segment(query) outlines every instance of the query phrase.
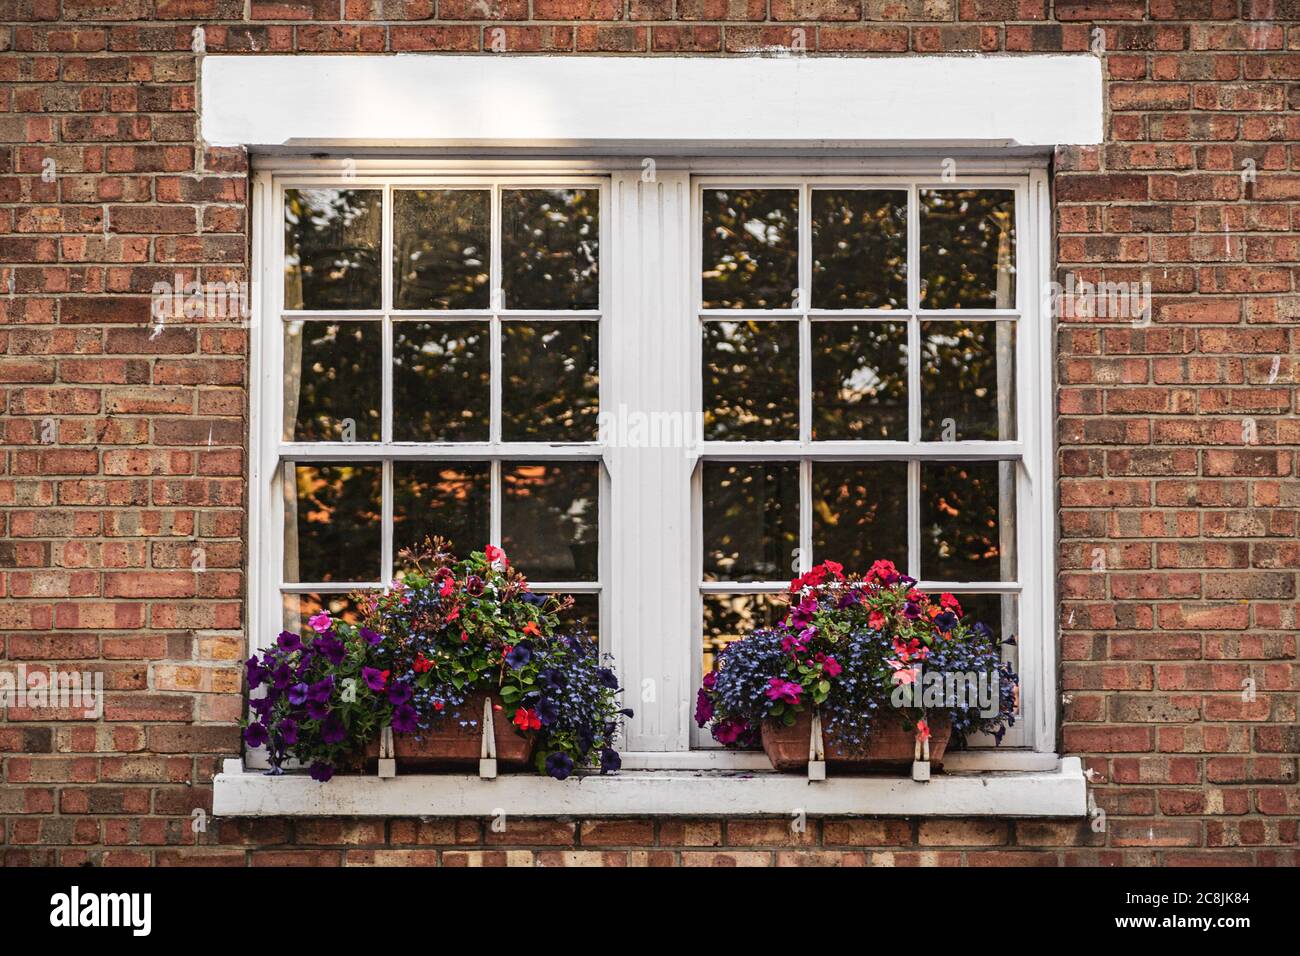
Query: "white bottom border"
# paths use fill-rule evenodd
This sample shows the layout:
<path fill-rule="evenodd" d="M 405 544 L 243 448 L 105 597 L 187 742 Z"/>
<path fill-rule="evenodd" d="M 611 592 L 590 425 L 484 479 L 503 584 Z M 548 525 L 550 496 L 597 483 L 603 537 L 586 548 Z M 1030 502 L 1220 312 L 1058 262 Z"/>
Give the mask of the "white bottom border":
<path fill-rule="evenodd" d="M 1052 771 L 947 773 L 921 784 L 902 777 L 833 776 L 814 783 L 799 775 L 757 771 L 626 770 L 610 776 L 586 775 L 560 781 L 533 774 L 508 774 L 488 781 L 471 775 L 339 776 L 323 785 L 298 772 L 275 776 L 245 770 L 240 760 L 228 760 L 214 781 L 213 813 L 217 816 L 493 817 L 502 814 L 519 817 L 687 815 L 691 816 L 788 815 L 801 812 L 809 816 L 914 816 L 1085 817 L 1087 810 L 1086 782 L 1079 757 L 1062 757 Z"/>

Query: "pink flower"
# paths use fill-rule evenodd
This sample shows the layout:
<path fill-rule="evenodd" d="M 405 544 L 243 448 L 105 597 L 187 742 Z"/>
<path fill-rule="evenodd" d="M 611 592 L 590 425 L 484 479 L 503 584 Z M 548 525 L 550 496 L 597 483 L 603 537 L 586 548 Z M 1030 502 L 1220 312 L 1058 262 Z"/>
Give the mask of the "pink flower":
<path fill-rule="evenodd" d="M 918 739 L 922 741 L 928 740 L 931 736 L 931 732 L 926 721 L 922 719 L 916 725 Z"/>
<path fill-rule="evenodd" d="M 884 614 L 877 610 L 872 610 L 869 615 L 869 626 L 874 630 L 879 632 L 884 630 L 886 623 L 886 618 Z"/>
<path fill-rule="evenodd" d="M 733 744 L 750 729 L 746 722 L 730 719 L 713 723 L 711 730 L 713 737 L 720 743 L 727 745 Z"/>
<path fill-rule="evenodd" d="M 330 614 L 323 611 L 309 618 L 309 626 L 317 633 L 324 633 L 328 631 L 332 628 L 333 624 Z"/>
<path fill-rule="evenodd" d="M 504 569 L 510 565 L 504 551 L 500 548 L 489 543 L 485 548 L 485 556 L 488 562 L 499 569 Z"/>
<path fill-rule="evenodd" d="M 716 685 L 717 675 L 717 671 L 711 671 L 704 676 L 702 681 L 703 687 L 709 690 L 713 690 Z"/>
<path fill-rule="evenodd" d="M 784 680 L 778 677 L 773 677 L 770 681 L 766 693 L 770 700 L 784 702 L 796 705 L 800 703 L 800 696 L 803 689 L 800 684 Z"/>
<path fill-rule="evenodd" d="M 831 677 L 838 676 L 842 671 L 842 667 L 834 657 L 828 657 L 823 664 L 823 669 L 825 674 Z"/>

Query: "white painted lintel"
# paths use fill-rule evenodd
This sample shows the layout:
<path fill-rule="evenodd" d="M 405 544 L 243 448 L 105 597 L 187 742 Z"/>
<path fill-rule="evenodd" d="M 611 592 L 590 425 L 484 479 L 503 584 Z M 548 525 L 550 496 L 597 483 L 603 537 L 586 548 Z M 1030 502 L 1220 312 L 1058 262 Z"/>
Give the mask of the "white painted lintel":
<path fill-rule="evenodd" d="M 915 55 L 892 57 L 778 56 L 709 57 L 549 56 L 407 54 L 399 55 L 207 55 L 201 70 L 201 129 L 206 143 L 259 149 L 329 147 L 549 148 L 690 151 L 712 148 L 1018 148 L 1101 143 L 1103 131 L 1103 84 L 1101 60 L 1089 55 Z"/>
<path fill-rule="evenodd" d="M 501 813 L 524 817 L 696 815 L 700 816 L 787 815 L 798 809 L 810 816 L 925 816 L 1080 817 L 1086 815 L 1086 782 L 1078 757 L 1063 757 L 1051 771 L 936 774 L 928 783 L 918 783 L 904 777 L 833 777 L 814 783 L 802 776 L 770 772 L 684 771 L 624 771 L 610 776 L 586 775 L 561 781 L 530 774 L 508 774 L 489 781 L 466 775 L 401 775 L 387 780 L 372 776 L 339 776 L 322 785 L 301 772 L 274 776 L 245 770 L 240 760 L 227 760 L 223 772 L 215 776 L 213 811 L 216 816 L 417 816 L 488 817 Z"/>

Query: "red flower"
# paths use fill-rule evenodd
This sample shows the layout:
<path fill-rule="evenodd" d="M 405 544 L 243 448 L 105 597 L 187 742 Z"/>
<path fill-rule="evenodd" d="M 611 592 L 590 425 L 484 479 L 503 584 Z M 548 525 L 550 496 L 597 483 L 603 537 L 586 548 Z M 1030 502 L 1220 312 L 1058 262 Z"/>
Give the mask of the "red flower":
<path fill-rule="evenodd" d="M 835 561 L 827 560 L 823 562 L 823 567 L 829 570 L 832 575 L 838 580 L 844 580 L 843 565 Z"/>
<path fill-rule="evenodd" d="M 926 721 L 922 719 L 916 725 L 918 739 L 922 741 L 928 740 L 932 735 Z"/>
<path fill-rule="evenodd" d="M 530 709 L 518 708 L 512 722 L 522 730 L 539 730 L 541 727 L 541 722 L 536 712 Z"/>
<path fill-rule="evenodd" d="M 510 566 L 504 551 L 496 546 L 489 544 L 485 548 L 485 557 L 489 563 L 495 565 L 499 562 L 502 569 Z"/>
<path fill-rule="evenodd" d="M 531 621 L 529 621 L 523 628 L 523 633 L 537 637 L 541 637 L 541 632 L 536 623 Z"/>
<path fill-rule="evenodd" d="M 945 592 L 941 594 L 940 599 L 941 606 L 950 610 L 958 617 L 964 616 L 960 604 L 953 594 Z"/>
<path fill-rule="evenodd" d="M 460 607 L 454 607 L 448 615 L 446 620 L 449 622 L 453 621 L 459 618 L 460 614 Z"/>
<path fill-rule="evenodd" d="M 413 670 L 417 673 L 422 673 L 426 672 L 432 668 L 432 662 L 421 652 L 419 652 L 413 664 Z"/>

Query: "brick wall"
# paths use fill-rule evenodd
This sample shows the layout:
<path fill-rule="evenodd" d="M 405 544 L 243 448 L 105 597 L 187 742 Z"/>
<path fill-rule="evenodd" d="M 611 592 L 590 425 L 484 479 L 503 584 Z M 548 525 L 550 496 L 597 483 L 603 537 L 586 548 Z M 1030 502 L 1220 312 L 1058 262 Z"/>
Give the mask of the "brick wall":
<path fill-rule="evenodd" d="M 109 694 L 104 720 L 91 724 L 14 711 L 0 727 L 0 851 L 6 863 L 670 863 L 1300 864 L 1296 644 L 1297 514 L 1296 350 L 1300 345 L 1300 3 L 1290 0 L 802 0 L 0 0 L 0 429 L 0 645 L 6 664 L 104 670 Z M 500 36 L 509 51 L 742 54 L 795 43 L 815 54 L 1088 51 L 1095 27 L 1104 29 L 1108 83 L 1107 144 L 1058 154 L 1055 175 L 1060 270 L 1091 280 L 1152 282 L 1154 322 L 1066 320 L 1059 331 L 1060 570 L 1065 750 L 1085 757 L 1108 827 L 1094 834 L 1085 822 L 813 820 L 801 835 L 779 820 L 517 821 L 499 835 L 481 821 L 223 821 L 198 836 L 189 829 L 191 809 L 210 806 L 212 772 L 238 748 L 243 572 L 246 331 L 214 320 L 150 330 L 148 293 L 158 280 L 243 280 L 248 259 L 246 158 L 239 150 L 207 150 L 197 139 L 196 24 L 211 52 L 485 51 Z M 207 570 L 190 571 L 194 547 L 203 548 Z"/>

